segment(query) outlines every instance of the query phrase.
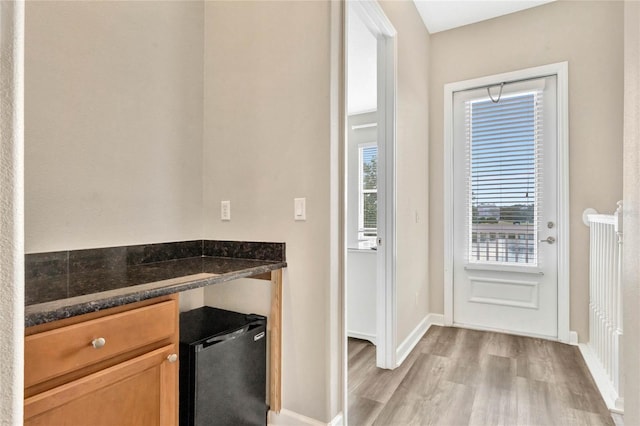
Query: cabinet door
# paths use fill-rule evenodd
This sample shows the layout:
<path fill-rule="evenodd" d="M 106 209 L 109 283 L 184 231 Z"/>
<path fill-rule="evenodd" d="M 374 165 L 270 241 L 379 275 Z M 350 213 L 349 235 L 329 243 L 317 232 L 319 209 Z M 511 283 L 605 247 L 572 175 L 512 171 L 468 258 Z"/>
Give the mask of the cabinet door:
<path fill-rule="evenodd" d="M 25 425 L 34 426 L 78 426 L 82 425 L 99 426 L 116 426 L 177 425 L 177 385 L 178 363 L 169 361 L 168 356 L 177 353 L 175 345 L 169 345 L 130 360 L 26 399 L 25 404 Z"/>

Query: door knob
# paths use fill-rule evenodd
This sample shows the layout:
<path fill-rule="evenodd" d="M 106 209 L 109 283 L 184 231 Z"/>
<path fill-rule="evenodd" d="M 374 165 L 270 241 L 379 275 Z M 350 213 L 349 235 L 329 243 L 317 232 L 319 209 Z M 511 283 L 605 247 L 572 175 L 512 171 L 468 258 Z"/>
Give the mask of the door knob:
<path fill-rule="evenodd" d="M 554 244 L 556 240 L 554 237 L 550 236 L 548 238 L 541 240 L 538 241 L 542 243 L 544 242 L 550 244 Z"/>
<path fill-rule="evenodd" d="M 178 358 L 177 354 L 173 353 L 175 354 L 170 354 L 167 358 L 167 360 L 171 363 L 172 363 L 176 362 Z"/>

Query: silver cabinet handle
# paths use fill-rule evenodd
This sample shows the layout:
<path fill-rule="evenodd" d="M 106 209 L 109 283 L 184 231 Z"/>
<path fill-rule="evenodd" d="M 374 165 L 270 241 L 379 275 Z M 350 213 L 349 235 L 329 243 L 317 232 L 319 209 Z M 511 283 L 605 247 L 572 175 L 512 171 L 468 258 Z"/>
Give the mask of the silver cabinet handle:
<path fill-rule="evenodd" d="M 176 362 L 178 358 L 177 354 L 173 353 L 175 354 L 172 354 L 168 355 L 167 360 L 171 363 L 172 363 Z"/>
<path fill-rule="evenodd" d="M 554 237 L 550 236 L 548 238 L 541 240 L 538 241 L 542 243 L 554 244 L 556 241 L 556 239 Z"/>
<path fill-rule="evenodd" d="M 99 349 L 101 348 L 106 344 L 106 340 L 104 338 L 100 337 L 95 339 L 91 342 L 91 344 L 94 349 Z"/>

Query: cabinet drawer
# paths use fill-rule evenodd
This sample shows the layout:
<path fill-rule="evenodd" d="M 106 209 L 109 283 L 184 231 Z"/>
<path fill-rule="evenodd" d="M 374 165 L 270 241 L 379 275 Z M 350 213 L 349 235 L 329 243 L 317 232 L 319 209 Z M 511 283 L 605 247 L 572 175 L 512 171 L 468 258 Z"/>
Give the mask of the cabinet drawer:
<path fill-rule="evenodd" d="M 135 309 L 32 335 L 25 337 L 25 388 L 30 386 L 127 352 L 172 337 L 177 331 L 177 307 L 175 299 Z M 92 343 L 101 338 L 104 339 L 104 346 L 95 348 Z"/>

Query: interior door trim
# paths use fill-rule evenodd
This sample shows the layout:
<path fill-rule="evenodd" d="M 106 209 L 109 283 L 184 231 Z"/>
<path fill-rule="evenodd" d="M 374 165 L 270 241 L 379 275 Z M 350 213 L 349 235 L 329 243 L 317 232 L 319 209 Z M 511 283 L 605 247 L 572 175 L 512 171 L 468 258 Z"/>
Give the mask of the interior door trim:
<path fill-rule="evenodd" d="M 557 227 L 558 243 L 558 293 L 557 297 L 558 317 L 558 340 L 567 343 L 577 343 L 576 333 L 570 331 L 570 275 L 569 252 L 570 247 L 569 180 L 568 61 L 541 66 L 447 84 L 444 87 L 444 201 L 443 205 L 444 213 L 444 325 L 453 326 L 453 258 L 453 201 L 453 172 L 454 168 L 453 149 L 453 96 L 454 92 L 500 83 L 506 81 L 515 81 L 553 75 L 557 75 L 557 194 L 558 222 Z"/>
<path fill-rule="evenodd" d="M 396 257 L 397 252 L 396 231 L 396 148 L 397 68 L 397 32 L 377 1 L 354 0 L 349 2 L 352 12 L 357 14 L 365 25 L 378 40 L 377 55 L 378 101 L 378 202 L 380 206 L 378 213 L 378 233 L 376 303 L 376 367 L 392 370 L 397 367 L 397 336 Z"/>

